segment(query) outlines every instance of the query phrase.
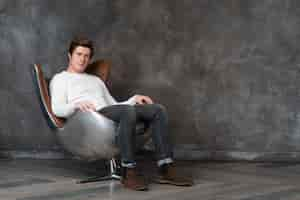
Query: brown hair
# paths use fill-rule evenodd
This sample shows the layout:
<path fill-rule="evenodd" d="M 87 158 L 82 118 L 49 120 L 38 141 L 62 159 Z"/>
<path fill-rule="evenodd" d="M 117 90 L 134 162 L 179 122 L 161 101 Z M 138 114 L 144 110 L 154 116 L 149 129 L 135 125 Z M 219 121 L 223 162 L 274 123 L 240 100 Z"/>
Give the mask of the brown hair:
<path fill-rule="evenodd" d="M 73 51 L 79 46 L 85 47 L 90 49 L 90 58 L 92 58 L 94 53 L 94 49 L 93 42 L 87 38 L 82 36 L 76 36 L 78 37 L 74 37 L 70 44 L 69 49 L 68 53 L 69 52 L 72 56 Z"/>

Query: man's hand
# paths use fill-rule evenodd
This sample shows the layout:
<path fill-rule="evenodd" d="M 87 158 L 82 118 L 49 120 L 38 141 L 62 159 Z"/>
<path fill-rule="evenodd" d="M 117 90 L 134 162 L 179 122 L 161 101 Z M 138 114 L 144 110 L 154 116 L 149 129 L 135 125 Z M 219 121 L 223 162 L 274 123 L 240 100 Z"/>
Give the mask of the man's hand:
<path fill-rule="evenodd" d="M 82 101 L 80 102 L 79 102 L 75 104 L 75 108 L 79 110 L 84 112 L 89 111 L 96 111 L 96 107 L 92 102 L 88 101 Z"/>
<path fill-rule="evenodd" d="M 135 100 L 137 104 L 153 104 L 153 101 L 150 97 L 142 95 L 135 95 Z"/>

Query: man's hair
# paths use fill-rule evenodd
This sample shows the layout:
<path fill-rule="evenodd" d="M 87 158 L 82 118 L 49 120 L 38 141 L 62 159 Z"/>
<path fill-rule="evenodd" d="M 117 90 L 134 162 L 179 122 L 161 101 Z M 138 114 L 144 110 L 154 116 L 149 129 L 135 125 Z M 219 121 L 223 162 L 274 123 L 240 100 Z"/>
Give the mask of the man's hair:
<path fill-rule="evenodd" d="M 93 42 L 87 38 L 82 36 L 76 36 L 78 37 L 74 37 L 70 44 L 69 49 L 68 53 L 69 52 L 72 56 L 73 51 L 78 47 L 80 46 L 85 47 L 90 49 L 90 54 L 91 52 L 90 57 L 92 58 L 94 53 L 94 49 Z"/>

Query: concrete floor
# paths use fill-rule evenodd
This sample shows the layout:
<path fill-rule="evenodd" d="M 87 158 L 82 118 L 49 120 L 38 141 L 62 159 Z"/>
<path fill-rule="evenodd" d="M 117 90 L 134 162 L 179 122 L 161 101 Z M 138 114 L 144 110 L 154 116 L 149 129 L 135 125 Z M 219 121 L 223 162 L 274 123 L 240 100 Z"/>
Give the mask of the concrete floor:
<path fill-rule="evenodd" d="M 82 184 L 76 184 L 76 181 L 94 175 L 99 175 L 104 172 L 103 163 L 93 163 L 89 164 L 81 161 L 71 160 L 0 160 L 0 200 L 89 200 L 110 199 L 115 200 L 120 199 L 125 200 L 145 199 L 150 200 L 155 199 L 172 200 L 176 199 L 231 200 L 300 200 L 300 163 L 249 163 L 199 162 L 178 162 L 178 166 L 182 173 L 193 173 L 196 184 L 192 187 L 180 187 L 151 183 L 149 192 L 141 192 L 131 191 L 122 187 L 118 181 L 110 181 Z M 155 166 L 153 162 L 143 162 L 142 167 L 146 174 L 151 177 L 155 172 Z"/>

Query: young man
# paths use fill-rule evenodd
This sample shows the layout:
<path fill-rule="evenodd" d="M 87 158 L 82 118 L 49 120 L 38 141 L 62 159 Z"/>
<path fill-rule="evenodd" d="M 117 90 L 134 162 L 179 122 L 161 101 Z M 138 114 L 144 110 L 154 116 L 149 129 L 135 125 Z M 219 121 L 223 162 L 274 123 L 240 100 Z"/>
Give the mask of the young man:
<path fill-rule="evenodd" d="M 85 38 L 74 38 L 70 45 L 68 54 L 69 62 L 67 69 L 55 75 L 51 81 L 50 86 L 52 109 L 57 116 L 66 118 L 73 114 L 76 110 L 87 112 L 92 111 L 96 111 L 116 122 L 119 127 L 117 135 L 121 158 L 121 164 L 124 169 L 124 174 L 122 181 L 125 187 L 136 190 L 147 190 L 147 184 L 143 178 L 137 174 L 134 150 L 135 127 L 137 122 L 141 122 L 150 123 L 152 127 L 152 138 L 155 145 L 158 160 L 157 163 L 159 170 L 158 182 L 184 186 L 192 185 L 192 180 L 178 176 L 174 168 L 172 156 L 172 150 L 168 140 L 167 119 L 167 114 L 164 107 L 154 103 L 150 97 L 142 95 L 135 95 L 123 102 L 117 102 L 110 94 L 104 83 L 97 77 L 84 73 L 94 53 L 94 48 L 92 42 Z"/>

